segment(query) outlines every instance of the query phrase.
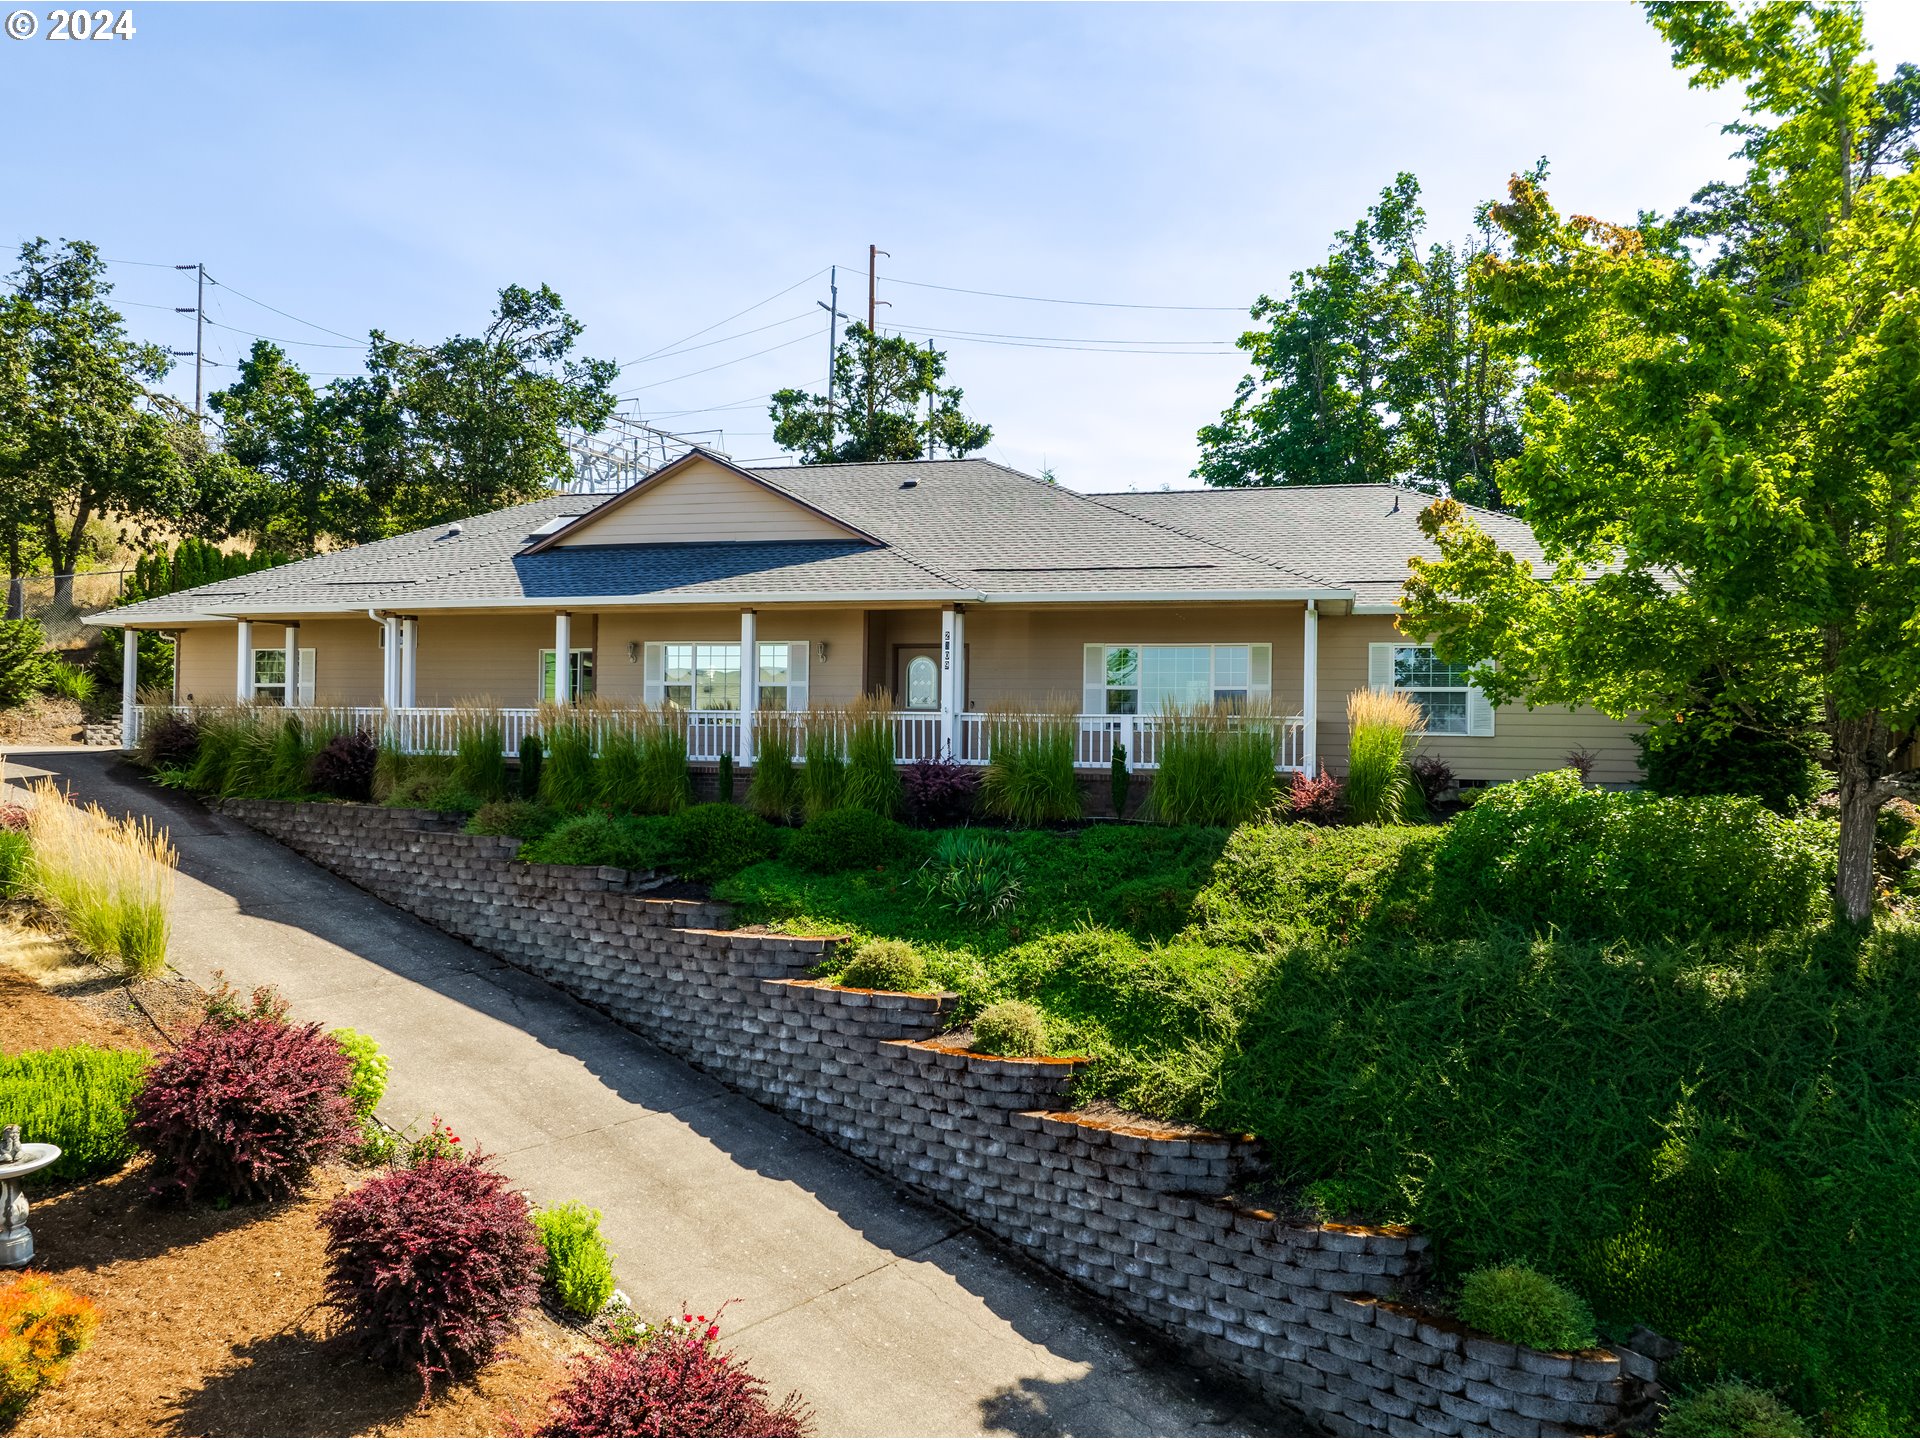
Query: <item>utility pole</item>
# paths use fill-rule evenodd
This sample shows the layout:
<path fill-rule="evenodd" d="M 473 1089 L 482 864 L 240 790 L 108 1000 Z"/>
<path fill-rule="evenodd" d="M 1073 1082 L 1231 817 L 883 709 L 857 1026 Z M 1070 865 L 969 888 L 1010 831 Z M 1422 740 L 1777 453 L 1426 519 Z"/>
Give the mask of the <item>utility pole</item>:
<path fill-rule="evenodd" d="M 931 461 L 934 457 L 935 404 L 936 379 L 934 372 L 934 346 L 932 337 L 928 339 L 928 377 L 929 411 L 927 435 L 927 460 Z"/>
<path fill-rule="evenodd" d="M 207 279 L 204 263 L 175 265 L 175 270 L 193 270 L 197 271 L 196 288 L 196 305 L 192 307 L 176 307 L 176 313 L 194 313 L 196 317 L 196 344 L 194 352 L 196 363 L 195 415 L 197 420 L 203 417 L 203 365 L 204 343 L 204 289 Z"/>
<path fill-rule="evenodd" d="M 889 303 L 876 301 L 876 273 L 878 256 L 885 255 L 891 258 L 889 252 L 879 251 L 875 245 L 870 243 L 868 333 L 867 346 L 866 387 L 867 429 L 870 443 L 872 434 L 874 404 L 873 341 L 875 333 L 877 304 Z"/>
<path fill-rule="evenodd" d="M 829 312 L 829 364 L 827 374 L 827 441 L 830 452 L 833 444 L 834 422 L 834 385 L 837 349 L 836 328 L 838 319 L 847 317 L 837 309 L 837 266 L 830 268 L 830 303 L 815 302 Z"/>

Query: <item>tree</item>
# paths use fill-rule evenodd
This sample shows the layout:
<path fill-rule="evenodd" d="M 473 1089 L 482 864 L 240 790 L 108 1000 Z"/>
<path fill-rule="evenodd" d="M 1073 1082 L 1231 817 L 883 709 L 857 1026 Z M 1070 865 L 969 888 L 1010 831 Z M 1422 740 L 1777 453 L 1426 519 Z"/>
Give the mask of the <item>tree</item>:
<path fill-rule="evenodd" d="M 270 341 L 256 339 L 234 385 L 209 396 L 209 405 L 222 420 L 224 453 L 262 481 L 239 500 L 233 528 L 254 532 L 264 544 L 286 543 L 303 553 L 314 553 L 326 537 L 356 534 L 366 529 L 360 492 L 343 466 L 347 451 L 339 397 L 329 392 L 316 392 L 306 374 Z"/>
<path fill-rule="evenodd" d="M 1653 3 L 1647 9 L 1695 86 L 1743 85 L 1744 180 L 1704 192 L 1672 223 L 1644 216 L 1631 226 L 1557 214 L 1536 177 L 1516 177 L 1494 217 L 1515 250 L 1480 265 L 1511 342 L 1538 370 L 1525 398 L 1525 451 L 1500 474 L 1547 554 L 1543 574 L 1498 548 L 1455 503 L 1438 502 L 1421 517 L 1441 559 L 1414 562 L 1400 627 L 1434 637 L 1443 656 L 1471 662 L 1490 699 L 1592 704 L 1615 717 L 1707 707 L 1729 731 L 1791 701 L 1803 688 L 1816 697 L 1840 812 L 1837 907 L 1854 924 L 1870 922 L 1875 813 L 1892 793 L 1889 731 L 1920 708 L 1920 196 L 1912 149 L 1894 157 L 1883 142 L 1897 126 L 1867 53 L 1857 4 L 1785 0 L 1752 8 Z"/>
<path fill-rule="evenodd" d="M 1202 456 L 1194 476 L 1223 487 L 1388 482 L 1498 507 L 1495 466 L 1518 450 L 1516 366 L 1495 348 L 1478 292 L 1473 260 L 1493 244 L 1483 208 L 1478 238 L 1461 244 L 1418 245 L 1425 223 L 1417 178 L 1402 172 L 1351 230 L 1339 231 L 1326 262 L 1293 276 L 1287 298 L 1259 297 L 1250 314 L 1266 324 L 1237 340 L 1254 362 L 1220 420 L 1199 431 Z"/>
<path fill-rule="evenodd" d="M 95 246 L 74 240 L 54 247 L 39 238 L 23 244 L 0 320 L 0 491 L 0 518 L 10 574 L 18 578 L 35 550 L 55 572 L 55 605 L 72 606 L 72 575 L 83 552 L 90 522 L 106 513 L 144 534 L 166 519 L 201 510 L 197 486 L 210 472 L 197 433 L 174 406 L 148 389 L 165 375 L 170 362 L 163 349 L 128 339 L 121 316 L 105 302 L 110 288 Z"/>
<path fill-rule="evenodd" d="M 334 396 L 349 449 L 349 464 L 366 494 L 364 533 L 392 534 L 539 498 L 572 473 L 563 429 L 598 430 L 615 409 L 611 387 L 618 370 L 614 362 L 572 356 L 583 327 L 547 285 L 533 291 L 516 285 L 502 289 L 491 323 L 479 337 L 456 336 L 429 348 L 401 344 L 376 331 L 371 338 L 366 376 L 338 384 Z"/>
<path fill-rule="evenodd" d="M 965 393 L 958 387 L 941 387 L 947 368 L 945 352 L 919 347 L 905 337 L 878 335 L 859 322 L 852 322 L 835 356 L 829 397 L 790 388 L 773 394 L 770 414 L 775 423 L 774 440 L 782 449 L 798 452 L 803 464 L 918 459 L 938 450 L 955 459 L 985 447 L 992 438 L 991 427 L 968 418 L 960 408 Z"/>

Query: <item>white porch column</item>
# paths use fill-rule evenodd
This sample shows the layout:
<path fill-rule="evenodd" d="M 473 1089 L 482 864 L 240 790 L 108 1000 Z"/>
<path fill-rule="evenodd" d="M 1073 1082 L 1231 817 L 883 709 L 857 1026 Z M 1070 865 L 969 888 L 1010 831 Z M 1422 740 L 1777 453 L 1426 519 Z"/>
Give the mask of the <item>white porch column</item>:
<path fill-rule="evenodd" d="M 389 614 L 381 618 L 383 651 L 382 696 L 383 706 L 390 709 L 399 707 L 402 702 L 401 625 L 398 618 Z"/>
<path fill-rule="evenodd" d="M 244 704 L 254 699 L 254 670 L 252 648 L 252 629 L 250 621 L 243 619 L 237 622 L 236 647 L 236 699 Z"/>
<path fill-rule="evenodd" d="M 412 708 L 416 706 L 416 692 L 418 640 L 418 618 L 409 616 L 400 621 L 400 670 L 399 703 L 402 708 Z"/>
<path fill-rule="evenodd" d="M 750 766 L 753 762 L 754 751 L 753 730 L 759 704 L 759 689 L 757 647 L 757 614 L 749 608 L 741 611 L 741 674 L 740 707 L 736 761 L 740 766 Z"/>
<path fill-rule="evenodd" d="M 964 612 L 957 606 L 942 611 L 940 678 L 941 744 L 949 759 L 959 760 L 962 740 L 961 716 L 965 709 L 965 665 Z"/>
<path fill-rule="evenodd" d="M 1319 769 L 1317 745 L 1318 621 L 1317 601 L 1309 600 L 1306 605 L 1303 636 L 1303 726 L 1301 762 L 1304 773 L 1310 776 L 1317 774 Z"/>
<path fill-rule="evenodd" d="M 300 648 L 298 623 L 290 623 L 285 628 L 285 684 L 284 699 L 287 708 L 298 708 L 300 693 L 299 658 Z"/>
<path fill-rule="evenodd" d="M 137 742 L 139 725 L 138 702 L 138 662 L 139 632 L 129 628 L 123 630 L 123 691 L 121 712 L 122 747 L 130 749 Z"/>
<path fill-rule="evenodd" d="M 554 699 L 556 703 L 565 704 L 572 700 L 570 668 L 570 612 L 558 611 L 555 617 L 555 641 L 556 661 Z"/>

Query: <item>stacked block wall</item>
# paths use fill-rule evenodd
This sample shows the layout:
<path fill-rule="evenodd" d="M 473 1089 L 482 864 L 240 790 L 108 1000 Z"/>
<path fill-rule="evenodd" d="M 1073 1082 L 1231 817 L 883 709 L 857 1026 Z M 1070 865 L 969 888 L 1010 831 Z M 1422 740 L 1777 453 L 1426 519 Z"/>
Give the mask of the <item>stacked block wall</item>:
<path fill-rule="evenodd" d="M 1164 1126 L 1141 1117 L 1076 1112 L 1067 1098 L 1079 1061 L 988 1059 L 942 1041 L 952 997 L 841 989 L 807 979 L 835 942 L 729 930 L 723 905 L 649 896 L 658 879 L 621 870 L 521 864 L 514 839 L 465 835 L 439 814 L 374 807 L 229 800 L 226 811 L 403 910 L 545 979 L 871 1164 L 930 1195 L 1062 1275 L 1338 1433 L 1552 1435 L 1610 1431 L 1644 1412 L 1655 1393 L 1653 1364 L 1629 1350 L 1556 1355 L 1508 1345 L 1399 1304 L 1391 1298 L 1423 1271 L 1427 1238 L 1404 1228 L 1298 1224 L 1223 1199 L 1259 1162 L 1251 1140 Z"/>

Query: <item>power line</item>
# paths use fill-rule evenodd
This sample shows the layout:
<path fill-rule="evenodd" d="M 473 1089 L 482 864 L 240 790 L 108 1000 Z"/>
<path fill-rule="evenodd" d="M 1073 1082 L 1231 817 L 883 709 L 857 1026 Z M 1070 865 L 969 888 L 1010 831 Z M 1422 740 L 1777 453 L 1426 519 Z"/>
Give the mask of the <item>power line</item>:
<path fill-rule="evenodd" d="M 620 398 L 626 398 L 637 394 L 646 389 L 654 388 L 721 369 L 777 350 L 784 349 L 816 337 L 816 333 L 798 337 L 715 365 L 681 375 L 657 381 L 620 393 Z"/>
<path fill-rule="evenodd" d="M 628 362 L 622 362 L 622 366 L 641 363 L 646 360 L 659 356 L 662 351 L 670 350 L 751 312 L 810 282 L 827 271 L 828 266 L 822 268 L 760 301 L 714 323 Z"/>
<path fill-rule="evenodd" d="M 668 358 L 706 348 L 801 320 L 811 318 L 812 311 L 795 314 L 785 319 L 694 345 L 659 352 L 648 359 Z M 647 363 L 643 359 L 626 363 L 631 364 Z"/>
<path fill-rule="evenodd" d="M 258 300 L 225 283 L 209 278 L 210 282 L 217 285 L 242 299 L 306 326 L 354 343 L 351 348 L 358 348 L 366 344 L 365 340 L 310 321 Z M 287 343 L 318 343 L 314 342 L 282 342 Z"/>
<path fill-rule="evenodd" d="M 1202 350 L 1155 350 L 1120 348 L 1088 344 L 1059 344 L 1014 340 L 992 339 L 960 335 L 945 335 L 940 332 L 915 331 L 915 335 L 931 333 L 933 337 L 964 344 L 978 344 L 1017 348 L 1031 348 L 1068 351 L 1079 353 L 1107 353 L 1151 357 L 1167 357 L 1174 358 L 1240 355 L 1238 349 Z"/>
<path fill-rule="evenodd" d="M 288 344 L 308 347 L 357 350 L 363 348 L 358 344 L 345 344 L 337 342 L 315 342 L 264 335 L 217 320 L 209 319 L 207 324 L 260 340 L 265 340 L 277 344 Z"/>
<path fill-rule="evenodd" d="M 1045 335 L 1031 335 L 1002 332 L 984 332 L 934 326 L 929 331 L 936 335 L 969 338 L 1122 345 L 1220 346 L 1233 344 L 1232 339 L 1217 337 L 1193 340 L 1161 339 L 1157 338 L 1125 339 L 1104 336 L 1068 337 Z M 918 334 L 930 327 L 901 321 L 899 328 L 903 334 L 909 331 Z"/>
<path fill-rule="evenodd" d="M 890 283 L 957 293 L 1027 302 L 1086 307 L 1165 311 L 1247 313 L 1248 306 L 1214 306 L 1168 305 L 1122 302 L 1105 302 L 1011 294 L 907 280 L 893 276 L 877 277 Z"/>

